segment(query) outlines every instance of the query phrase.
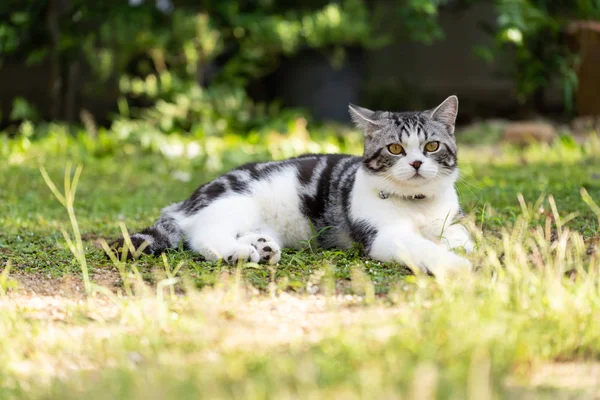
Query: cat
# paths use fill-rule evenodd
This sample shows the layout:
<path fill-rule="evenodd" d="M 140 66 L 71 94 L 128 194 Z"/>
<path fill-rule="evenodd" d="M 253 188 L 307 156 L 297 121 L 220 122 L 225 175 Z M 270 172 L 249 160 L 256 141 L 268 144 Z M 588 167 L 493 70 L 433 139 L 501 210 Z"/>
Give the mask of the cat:
<path fill-rule="evenodd" d="M 471 253 L 474 244 L 467 230 L 455 221 L 462 215 L 454 185 L 458 176 L 455 122 L 458 110 L 458 97 L 450 96 L 434 109 L 416 112 L 373 111 L 350 104 L 349 111 L 353 122 L 364 134 L 364 153 L 362 157 L 338 154 L 310 154 L 284 160 L 243 165 L 199 187 L 188 199 L 165 207 L 154 225 L 130 236 L 136 249 L 145 242 L 144 253 L 159 254 L 169 248 L 178 248 L 182 240 L 186 247 L 213 261 L 221 259 L 231 264 L 243 261 L 277 264 L 283 247 L 298 248 L 318 232 L 317 243 L 324 248 L 348 248 L 355 242 L 361 243 L 366 254 L 373 259 L 385 262 L 398 262 L 434 275 L 450 270 L 471 268 L 471 263 L 451 250 L 460 247 Z M 119 239 L 115 247 L 122 247 L 125 240 Z"/>

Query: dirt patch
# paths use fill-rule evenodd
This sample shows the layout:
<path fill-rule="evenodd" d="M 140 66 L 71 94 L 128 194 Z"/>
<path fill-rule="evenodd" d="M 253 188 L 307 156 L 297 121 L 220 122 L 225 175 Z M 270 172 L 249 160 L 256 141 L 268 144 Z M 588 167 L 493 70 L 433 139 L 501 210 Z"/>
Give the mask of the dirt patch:
<path fill-rule="evenodd" d="M 15 290 L 16 293 L 21 294 L 44 296 L 59 296 L 67 298 L 78 299 L 85 297 L 85 291 L 83 282 L 81 278 L 70 275 L 55 278 L 33 273 L 18 273 L 10 274 L 10 278 L 18 282 L 18 286 Z M 120 276 L 118 272 L 105 269 L 98 269 L 93 272 L 91 276 L 92 281 L 99 285 L 109 289 L 113 292 L 116 292 L 120 286 Z"/>
<path fill-rule="evenodd" d="M 108 288 L 114 292 L 118 290 L 121 286 L 121 279 L 120 275 L 117 271 L 113 270 L 105 269 L 96 269 L 92 275 L 92 280 L 99 285 Z"/>
<path fill-rule="evenodd" d="M 377 338 L 383 340 L 393 333 L 391 321 L 402 312 L 399 308 L 376 305 L 365 306 L 363 297 L 348 295 L 327 296 L 315 295 L 301 296 L 284 293 L 274 297 L 252 296 L 231 302 L 226 299 L 231 297 L 231 292 L 220 292 L 218 288 L 191 295 L 191 304 L 197 304 L 197 313 L 212 322 L 204 328 L 204 332 L 215 339 L 221 349 L 246 348 L 259 348 L 306 342 L 315 342 L 326 336 L 339 334 L 355 327 L 361 327 L 376 333 Z"/>
<path fill-rule="evenodd" d="M 28 293 L 20 293 L 2 297 L 0 297 L 0 310 L 17 312 L 21 317 L 33 320 L 39 320 L 61 322 L 69 323 L 69 326 L 65 326 L 65 329 L 76 326 L 71 319 L 73 319 L 74 311 L 79 308 L 85 311 L 85 314 L 88 319 L 95 319 L 94 315 L 99 316 L 99 320 L 104 321 L 115 316 L 118 312 L 118 308 L 112 303 L 108 299 L 99 297 L 91 299 L 87 299 L 83 297 L 77 298 L 69 298 L 58 295 L 40 295 Z"/>

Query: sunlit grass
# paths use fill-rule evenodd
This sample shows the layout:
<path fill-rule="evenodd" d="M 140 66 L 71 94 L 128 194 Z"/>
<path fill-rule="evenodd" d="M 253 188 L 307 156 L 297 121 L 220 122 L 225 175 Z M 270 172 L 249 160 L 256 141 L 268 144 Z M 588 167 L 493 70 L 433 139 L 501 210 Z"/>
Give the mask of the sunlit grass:
<path fill-rule="evenodd" d="M 5 387 L 18 397 L 78 398 L 82 396 L 100 398 L 164 398 L 178 395 L 214 398 L 247 397 L 251 398 L 313 396 L 356 398 L 400 395 L 417 398 L 434 393 L 441 398 L 488 398 L 523 390 L 534 372 L 548 363 L 594 361 L 600 354 L 600 300 L 599 285 L 600 260 L 597 254 L 588 255 L 580 234 L 563 226 L 560 231 L 530 224 L 532 207 L 526 204 L 513 229 L 505 229 L 498 238 L 478 237 L 479 249 L 473 258 L 479 270 L 471 276 L 441 282 L 425 277 L 410 277 L 397 281 L 386 296 L 374 296 L 371 280 L 358 266 L 351 275 L 352 294 L 291 295 L 276 291 L 265 297 L 238 278 L 240 270 L 223 271 L 214 286 L 200 291 L 184 284 L 185 295 L 175 295 L 160 285 L 144 288 L 140 278 L 133 293 L 125 297 L 111 295 L 84 303 L 66 300 L 53 304 L 9 296 L 0 301 L 5 311 L 0 316 L 0 332 L 4 339 L 1 354 Z M 585 394 L 596 393 L 597 387 L 584 387 Z M 169 285 L 174 277 L 171 267 L 164 267 L 172 276 L 165 281 Z"/>
<path fill-rule="evenodd" d="M 251 155 L 239 140 L 219 142 L 212 153 L 219 158 L 210 169 L 201 150 L 195 158 L 173 159 L 134 147 L 105 155 L 97 150 L 115 144 L 77 143 L 61 135 L 10 150 L 20 156 L 18 165 L 0 165 L 0 267 L 0 398 L 344 398 L 472 399 L 570 396 L 585 399 L 600 395 L 600 374 L 594 366 L 600 356 L 600 256 L 596 248 L 600 223 L 600 146 L 594 137 L 581 146 L 564 140 L 551 145 L 535 145 L 523 151 L 498 145 L 461 147 L 462 178 L 458 188 L 479 248 L 470 257 L 477 269 L 474 274 L 441 281 L 429 277 L 408 275 L 400 266 L 382 264 L 362 257 L 359 249 L 322 251 L 311 247 L 301 251 L 286 251 L 278 267 L 243 265 L 236 268 L 206 262 L 183 250 L 132 261 L 105 256 L 103 240 L 150 225 L 163 205 L 185 197 L 200 183 L 244 159 L 291 156 L 297 143 L 304 143 L 298 151 L 310 150 L 313 140 L 323 149 L 336 142 L 339 150 L 357 152 L 354 140 L 309 139 L 301 123 L 289 138 L 273 132 L 269 148 L 256 141 Z M 39 296 L 13 284 L 27 277 L 75 277 L 75 286 L 91 287 L 90 295 Z M 63 170 L 67 159 L 85 163 L 85 172 L 77 179 Z M 65 191 L 50 191 L 46 185 L 65 175 Z M 104 286 L 97 282 L 103 273 L 115 274 L 118 284 Z M 182 169 L 192 174 L 190 181 L 173 180 L 173 172 Z M 38 173 L 40 164 L 46 167 L 45 182 Z"/>

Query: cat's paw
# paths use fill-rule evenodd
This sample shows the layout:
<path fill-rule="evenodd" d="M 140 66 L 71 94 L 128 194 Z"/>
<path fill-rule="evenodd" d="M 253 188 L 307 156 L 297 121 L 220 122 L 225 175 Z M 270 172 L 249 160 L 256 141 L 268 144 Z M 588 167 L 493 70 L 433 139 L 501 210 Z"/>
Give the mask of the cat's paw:
<path fill-rule="evenodd" d="M 222 258 L 230 265 L 236 265 L 240 262 L 251 262 L 258 263 L 261 258 L 256 248 L 251 245 L 246 245 L 242 244 L 232 252 Z"/>
<path fill-rule="evenodd" d="M 471 253 L 475 250 L 475 245 L 467 229 L 463 225 L 459 224 L 455 224 L 448 227 L 444 232 L 440 242 L 445 248 L 449 250 L 453 250 L 458 248 L 462 248 L 467 253 Z"/>
<path fill-rule="evenodd" d="M 462 246 L 467 254 L 468 254 L 472 253 L 475 249 L 475 243 L 470 239 L 466 241 Z"/>
<path fill-rule="evenodd" d="M 267 235 L 258 233 L 249 233 L 238 237 L 238 242 L 239 242 L 253 246 L 259 254 L 259 262 L 263 262 L 271 264 L 277 264 L 281 257 L 281 249 L 278 243 L 271 237 Z"/>
<path fill-rule="evenodd" d="M 465 258 L 452 253 L 450 253 L 451 257 L 447 260 L 446 267 L 449 271 L 460 271 L 471 272 L 473 269 L 472 264 L 469 260 Z"/>
<path fill-rule="evenodd" d="M 435 276 L 436 278 L 443 279 L 449 276 L 454 276 L 470 272 L 473 270 L 471 262 L 467 259 L 449 251 L 444 257 L 439 259 L 438 262 L 432 265 L 427 265 L 425 271 L 430 274 Z"/>

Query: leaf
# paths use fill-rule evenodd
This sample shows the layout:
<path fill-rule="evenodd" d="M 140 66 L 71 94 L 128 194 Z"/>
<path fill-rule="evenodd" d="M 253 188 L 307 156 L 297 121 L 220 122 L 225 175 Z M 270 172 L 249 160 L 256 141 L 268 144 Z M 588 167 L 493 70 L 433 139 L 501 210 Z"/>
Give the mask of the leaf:
<path fill-rule="evenodd" d="M 46 48 L 40 48 L 42 49 L 37 49 L 31 52 L 27 57 L 25 62 L 27 66 L 31 66 L 32 65 L 41 63 L 46 57 L 48 53 L 48 49 Z"/>
<path fill-rule="evenodd" d="M 14 12 L 16 13 L 12 13 L 10 18 L 13 23 L 17 25 L 21 25 L 27 23 L 29 20 L 29 16 L 27 12 Z"/>

